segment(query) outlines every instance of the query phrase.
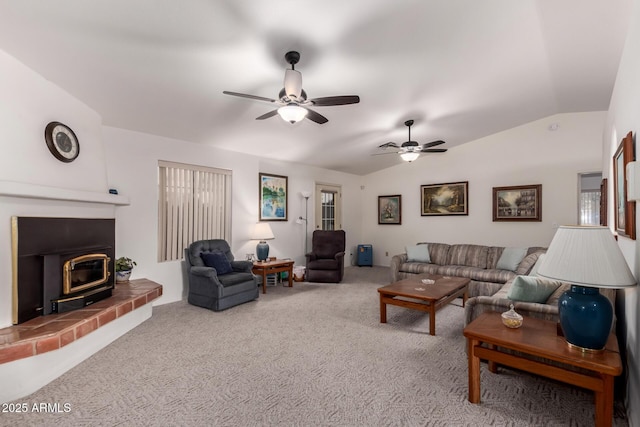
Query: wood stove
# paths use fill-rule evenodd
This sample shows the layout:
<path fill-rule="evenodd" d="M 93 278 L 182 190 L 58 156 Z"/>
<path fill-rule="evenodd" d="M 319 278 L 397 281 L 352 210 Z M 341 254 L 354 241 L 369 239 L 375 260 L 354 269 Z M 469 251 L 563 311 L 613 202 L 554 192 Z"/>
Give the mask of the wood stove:
<path fill-rule="evenodd" d="M 84 307 L 100 300 L 111 296 L 114 284 L 115 219 L 12 217 L 13 307 L 13 323 L 18 324 L 38 316 L 69 311 Z"/>

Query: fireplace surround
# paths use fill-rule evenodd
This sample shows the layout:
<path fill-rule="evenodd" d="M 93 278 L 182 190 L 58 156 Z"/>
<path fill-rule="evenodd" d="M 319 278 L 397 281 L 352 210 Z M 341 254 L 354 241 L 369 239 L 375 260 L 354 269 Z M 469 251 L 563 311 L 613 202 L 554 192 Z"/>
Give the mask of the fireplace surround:
<path fill-rule="evenodd" d="M 115 241 L 115 219 L 83 218 L 14 217 L 11 222 L 12 230 L 13 308 L 12 315 L 14 324 L 19 324 L 39 316 L 69 311 L 81 308 L 111 296 L 114 286 L 113 266 Z"/>

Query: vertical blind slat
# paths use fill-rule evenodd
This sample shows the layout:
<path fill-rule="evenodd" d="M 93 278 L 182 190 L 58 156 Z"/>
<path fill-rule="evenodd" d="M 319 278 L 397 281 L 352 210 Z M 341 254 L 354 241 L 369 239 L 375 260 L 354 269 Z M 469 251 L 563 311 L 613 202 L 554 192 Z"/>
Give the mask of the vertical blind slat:
<path fill-rule="evenodd" d="M 219 238 L 229 240 L 231 227 L 230 216 L 231 205 L 230 188 L 231 177 L 229 173 L 215 172 L 207 172 L 201 167 L 188 168 L 188 165 L 178 167 L 159 165 L 158 181 L 159 185 L 158 219 L 159 223 L 158 254 L 159 261 L 167 261 L 181 259 L 184 249 L 192 242 L 196 240 Z"/>

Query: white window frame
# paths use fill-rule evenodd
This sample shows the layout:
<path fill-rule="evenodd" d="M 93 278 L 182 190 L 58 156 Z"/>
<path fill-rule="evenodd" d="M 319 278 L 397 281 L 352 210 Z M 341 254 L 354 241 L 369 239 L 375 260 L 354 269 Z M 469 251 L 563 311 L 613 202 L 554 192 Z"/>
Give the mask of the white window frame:
<path fill-rule="evenodd" d="M 342 189 L 340 185 L 316 183 L 315 190 L 315 228 L 319 230 L 341 230 L 342 228 L 341 212 L 342 208 L 342 201 L 341 197 Z M 323 194 L 331 194 L 334 204 L 328 207 L 323 203 L 324 201 Z M 330 225 L 334 226 L 331 228 L 328 226 Z"/>

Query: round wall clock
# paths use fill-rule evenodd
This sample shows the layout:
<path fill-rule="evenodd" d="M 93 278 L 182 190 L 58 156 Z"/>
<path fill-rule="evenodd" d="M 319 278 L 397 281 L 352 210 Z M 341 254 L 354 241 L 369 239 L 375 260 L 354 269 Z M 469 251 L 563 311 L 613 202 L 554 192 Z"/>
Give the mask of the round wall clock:
<path fill-rule="evenodd" d="M 78 140 L 74 132 L 67 126 L 59 122 L 50 122 L 45 129 L 45 140 L 48 147 L 52 154 L 59 160 L 63 162 L 71 162 L 78 157 L 80 148 Z"/>

